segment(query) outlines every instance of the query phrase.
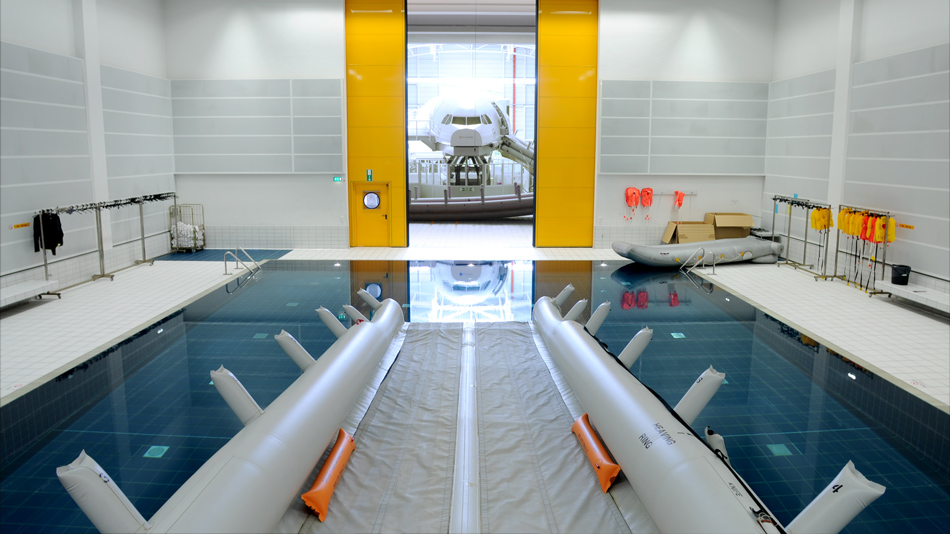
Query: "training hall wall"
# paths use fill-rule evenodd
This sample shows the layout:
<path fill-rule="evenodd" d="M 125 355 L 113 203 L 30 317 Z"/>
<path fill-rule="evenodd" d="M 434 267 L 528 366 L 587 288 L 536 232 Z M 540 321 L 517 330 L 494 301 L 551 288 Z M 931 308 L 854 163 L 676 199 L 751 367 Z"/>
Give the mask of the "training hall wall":
<path fill-rule="evenodd" d="M 945 0 L 717 0 L 600 0 L 598 5 L 595 175 L 584 202 L 593 202 L 591 246 L 604 249 L 616 240 L 656 243 L 668 220 L 700 220 L 707 211 L 750 212 L 759 226 L 771 226 L 772 196 L 778 194 L 887 210 L 914 230 L 902 229 L 888 251 L 888 263 L 906 263 L 942 284 L 950 277 L 950 163 L 948 129 L 950 14 Z M 342 248 L 350 244 L 346 189 L 347 159 L 355 141 L 347 142 L 345 0 L 294 1 L 290 0 L 1 0 L 0 5 L 2 140 L 0 147 L 0 285 L 42 276 L 42 255 L 33 251 L 31 228 L 11 229 L 44 208 L 176 190 L 181 202 L 203 204 L 209 247 Z M 85 280 L 99 270 L 92 214 L 63 215 L 66 236 L 50 272 L 63 283 Z M 106 212 L 103 235 L 108 271 L 131 264 L 139 256 L 137 208 Z M 168 250 L 166 202 L 145 205 L 149 258 Z M 631 213 L 622 199 L 625 187 L 654 188 L 654 206 Z M 674 190 L 689 192 L 681 210 L 672 206 Z M 539 183 L 543 183 L 545 161 L 539 161 Z M 371 139 L 357 149 L 371 151 Z"/>

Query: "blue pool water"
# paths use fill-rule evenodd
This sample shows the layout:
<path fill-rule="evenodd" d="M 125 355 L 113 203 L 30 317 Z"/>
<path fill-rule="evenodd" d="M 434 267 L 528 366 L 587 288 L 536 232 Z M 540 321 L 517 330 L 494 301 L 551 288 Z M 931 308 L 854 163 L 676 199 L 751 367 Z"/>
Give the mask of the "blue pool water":
<path fill-rule="evenodd" d="M 673 405 L 709 365 L 726 374 L 727 381 L 693 424 L 698 433 L 708 424 L 725 437 L 732 465 L 785 525 L 832 480 L 849 459 L 869 479 L 887 486 L 886 493 L 853 521 L 844 532 L 950 532 L 950 500 L 946 468 L 947 415 L 929 411 L 879 378 L 724 291 L 676 273 L 637 272 L 617 262 L 397 262 L 270 261 L 260 279 L 219 289 L 110 351 L 5 407 L 0 517 L 1 532 L 96 532 L 54 476 L 56 467 L 70 463 L 83 449 L 102 465 L 146 518 L 150 517 L 198 467 L 240 430 L 241 424 L 210 384 L 208 372 L 225 364 L 264 408 L 301 374 L 271 337 L 285 328 L 313 355 L 319 355 L 335 340 L 313 311 L 322 304 L 338 315 L 359 288 L 370 287 L 405 304 L 406 317 L 412 321 L 467 320 L 528 320 L 533 301 L 543 294 L 554 294 L 569 280 L 578 288 L 575 298 L 612 302 L 612 311 L 597 336 L 616 354 L 643 324 L 654 328 L 654 340 L 630 371 Z"/>

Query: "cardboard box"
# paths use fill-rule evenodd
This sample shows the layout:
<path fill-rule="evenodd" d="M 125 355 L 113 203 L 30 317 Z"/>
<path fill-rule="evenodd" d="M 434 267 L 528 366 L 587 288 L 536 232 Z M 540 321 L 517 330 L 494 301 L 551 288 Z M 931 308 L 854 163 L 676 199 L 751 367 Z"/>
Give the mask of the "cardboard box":
<path fill-rule="evenodd" d="M 715 229 L 715 239 L 720 239 L 741 238 L 749 236 L 751 227 L 754 225 L 752 216 L 747 214 L 739 213 L 706 213 L 704 223 L 713 225 Z"/>
<path fill-rule="evenodd" d="M 670 221 L 662 239 L 663 242 L 668 244 L 697 242 L 702 241 L 708 241 L 716 239 L 713 225 L 700 221 Z"/>

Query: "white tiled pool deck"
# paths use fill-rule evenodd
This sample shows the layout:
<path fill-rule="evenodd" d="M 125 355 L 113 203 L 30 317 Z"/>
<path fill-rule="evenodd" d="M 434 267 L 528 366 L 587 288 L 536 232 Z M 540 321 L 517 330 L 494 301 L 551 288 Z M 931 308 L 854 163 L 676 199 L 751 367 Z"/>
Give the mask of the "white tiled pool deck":
<path fill-rule="evenodd" d="M 865 367 L 950 413 L 950 321 L 893 303 L 881 296 L 872 297 L 839 281 L 815 281 L 811 275 L 786 266 L 739 264 L 716 267 L 716 273 L 698 271 L 702 276 Z M 153 266 L 141 265 L 117 273 L 114 279 L 86 283 L 63 291 L 61 300 L 49 299 L 5 309 L 0 319 L 0 406 L 9 402 L 234 278 L 225 276 L 220 262 L 156 262 Z M 413 247 L 292 250 L 283 259 L 372 260 L 615 260 L 622 259 L 609 249 L 539 249 L 530 247 L 530 229 L 498 230 L 475 244 L 469 230 L 442 226 L 427 235 L 413 234 Z"/>

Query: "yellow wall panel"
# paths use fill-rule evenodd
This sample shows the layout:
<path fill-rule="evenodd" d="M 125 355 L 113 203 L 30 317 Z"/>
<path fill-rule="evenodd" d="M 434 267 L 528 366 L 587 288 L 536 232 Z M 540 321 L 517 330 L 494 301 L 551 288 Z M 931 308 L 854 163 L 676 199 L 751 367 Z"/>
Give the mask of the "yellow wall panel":
<path fill-rule="evenodd" d="M 389 246 L 407 246 L 406 197 L 405 75 L 405 16 L 403 0 L 345 0 L 347 67 L 347 170 L 350 181 L 365 181 L 367 169 L 373 169 L 373 182 L 389 182 L 390 230 Z M 366 241 L 355 219 L 358 215 L 351 211 L 350 241 L 353 246 Z"/>
<path fill-rule="evenodd" d="M 536 246 L 541 247 L 591 247 L 593 243 L 593 236 L 592 223 L 589 217 L 584 218 L 564 218 L 550 219 L 550 224 L 536 227 Z"/>
<path fill-rule="evenodd" d="M 539 66 L 569 66 L 584 65 L 597 66 L 597 34 L 573 36 L 569 40 L 565 40 L 564 36 L 544 34 L 538 36 L 539 46 L 551 51 L 543 56 L 538 57 Z"/>
<path fill-rule="evenodd" d="M 362 97 L 350 96 L 347 101 L 347 124 L 374 124 L 381 127 L 393 127 L 404 128 L 406 117 L 404 109 L 404 100 L 400 97 Z"/>
<path fill-rule="evenodd" d="M 347 65 L 347 96 L 365 97 L 370 96 L 389 96 L 405 98 L 405 65 Z"/>
<path fill-rule="evenodd" d="M 538 0 L 538 89 L 537 126 L 535 244 L 540 247 L 590 247 L 593 242 L 594 177 L 596 149 L 596 128 L 598 1 L 594 0 Z"/>
<path fill-rule="evenodd" d="M 348 128 L 348 139 L 352 141 L 348 143 L 348 156 L 353 157 L 393 157 L 407 151 L 404 127 L 367 127 L 351 124 Z"/>
<path fill-rule="evenodd" d="M 564 97 L 539 97 L 537 107 L 545 109 L 545 128 L 578 128 L 589 127 L 589 116 L 596 113 L 596 99 L 588 98 Z"/>
<path fill-rule="evenodd" d="M 596 66 L 584 65 L 580 66 L 538 66 L 538 97 L 545 96 L 574 97 L 596 97 L 596 89 L 597 83 Z"/>
<path fill-rule="evenodd" d="M 593 158 L 596 153 L 595 147 L 596 143 L 595 135 L 596 129 L 592 127 L 584 128 L 555 128 L 539 127 L 537 137 L 537 149 L 540 154 L 543 150 L 546 158 Z M 538 163 L 539 168 L 544 167 L 544 160 Z M 539 116 L 543 112 L 539 106 Z M 590 168 L 592 175 L 595 169 Z"/>
<path fill-rule="evenodd" d="M 542 171 L 545 175 L 545 188 L 550 187 L 589 187 L 592 191 L 594 184 L 594 177 L 593 166 L 596 158 L 561 158 L 551 161 Z"/>
<path fill-rule="evenodd" d="M 542 8 L 539 14 L 538 31 L 547 35 L 597 35 L 598 31 L 597 12 L 596 2 L 593 7 L 588 3 L 579 3 L 582 5 L 562 5 Z M 546 5 L 548 2 L 539 2 L 539 5 Z"/>
<path fill-rule="evenodd" d="M 394 46 L 394 36 L 387 34 L 374 34 L 358 36 L 351 47 L 347 48 L 347 65 L 402 65 L 405 60 L 406 48 Z"/>
<path fill-rule="evenodd" d="M 397 35 L 404 40 L 405 34 L 405 16 L 404 9 L 405 5 L 403 1 L 382 1 L 346 0 L 345 5 L 346 29 L 348 45 L 350 40 L 350 36 L 377 35 Z"/>
<path fill-rule="evenodd" d="M 581 217 L 593 218 L 593 190 L 589 188 L 566 187 L 564 188 L 547 188 L 542 196 L 538 196 L 536 211 L 536 216 L 554 219 L 568 217 L 576 218 Z"/>

